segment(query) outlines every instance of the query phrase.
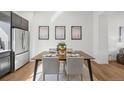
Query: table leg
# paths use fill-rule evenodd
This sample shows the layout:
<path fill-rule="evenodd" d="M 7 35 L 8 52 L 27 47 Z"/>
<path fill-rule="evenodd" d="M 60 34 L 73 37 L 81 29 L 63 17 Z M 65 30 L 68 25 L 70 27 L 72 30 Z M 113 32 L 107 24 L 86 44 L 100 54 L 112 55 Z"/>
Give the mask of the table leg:
<path fill-rule="evenodd" d="M 35 81 L 36 77 L 37 69 L 38 65 L 38 61 L 36 59 L 34 71 L 33 81 Z"/>
<path fill-rule="evenodd" d="M 93 82 L 92 70 L 91 63 L 90 59 L 87 59 L 89 72 L 91 82 L 92 80 Z"/>
<path fill-rule="evenodd" d="M 65 75 L 65 60 L 63 63 L 63 71 Z"/>

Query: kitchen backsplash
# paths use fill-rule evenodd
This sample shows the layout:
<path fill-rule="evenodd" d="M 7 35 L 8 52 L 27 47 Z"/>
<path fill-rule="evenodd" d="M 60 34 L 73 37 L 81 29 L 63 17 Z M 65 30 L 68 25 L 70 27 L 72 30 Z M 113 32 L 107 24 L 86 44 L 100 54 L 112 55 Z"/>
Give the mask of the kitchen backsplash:
<path fill-rule="evenodd" d="M 5 50 L 5 45 L 1 38 L 0 39 L 0 50 Z"/>

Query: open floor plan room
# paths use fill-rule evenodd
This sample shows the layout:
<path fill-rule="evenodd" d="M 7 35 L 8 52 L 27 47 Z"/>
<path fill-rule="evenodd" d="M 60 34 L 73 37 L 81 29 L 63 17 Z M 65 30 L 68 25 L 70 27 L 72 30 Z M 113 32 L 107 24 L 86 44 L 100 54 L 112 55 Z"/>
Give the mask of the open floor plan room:
<path fill-rule="evenodd" d="M 124 73 L 124 11 L 0 11 L 0 81 L 123 81 L 124 77 L 123 73 Z"/>

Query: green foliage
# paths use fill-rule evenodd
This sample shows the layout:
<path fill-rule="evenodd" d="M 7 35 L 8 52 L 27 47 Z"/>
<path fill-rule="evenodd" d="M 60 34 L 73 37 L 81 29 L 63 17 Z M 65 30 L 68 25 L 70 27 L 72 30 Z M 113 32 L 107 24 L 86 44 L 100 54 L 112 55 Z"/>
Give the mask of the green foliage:
<path fill-rule="evenodd" d="M 66 47 L 66 46 L 65 42 L 61 42 L 57 45 L 58 49 L 65 49 Z"/>

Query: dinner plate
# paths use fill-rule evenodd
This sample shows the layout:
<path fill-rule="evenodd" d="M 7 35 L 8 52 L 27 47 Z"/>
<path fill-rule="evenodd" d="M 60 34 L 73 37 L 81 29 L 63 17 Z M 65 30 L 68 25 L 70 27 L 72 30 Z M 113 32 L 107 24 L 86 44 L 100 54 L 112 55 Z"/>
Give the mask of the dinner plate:
<path fill-rule="evenodd" d="M 73 57 L 80 57 L 80 55 L 78 54 L 69 54 L 66 56 Z"/>
<path fill-rule="evenodd" d="M 46 57 L 54 57 L 58 55 L 55 54 L 47 54 L 42 56 Z"/>

